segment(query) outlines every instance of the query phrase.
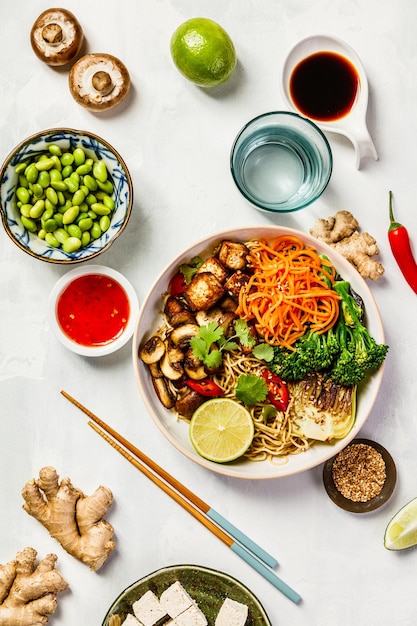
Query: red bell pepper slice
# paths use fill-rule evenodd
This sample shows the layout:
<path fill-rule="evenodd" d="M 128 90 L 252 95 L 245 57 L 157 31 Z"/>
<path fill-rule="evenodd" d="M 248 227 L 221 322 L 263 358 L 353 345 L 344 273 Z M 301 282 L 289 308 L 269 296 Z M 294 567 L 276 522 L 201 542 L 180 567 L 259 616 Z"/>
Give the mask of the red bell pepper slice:
<path fill-rule="evenodd" d="M 184 275 L 180 272 L 177 272 L 171 279 L 168 287 L 168 291 L 171 296 L 177 296 L 182 294 L 185 290 L 187 285 L 186 284 Z"/>
<path fill-rule="evenodd" d="M 224 390 L 219 386 L 215 382 L 209 378 L 206 378 L 201 380 L 195 381 L 197 380 L 188 379 L 184 382 L 192 389 L 204 396 L 211 397 L 220 397 L 224 395 Z"/>
<path fill-rule="evenodd" d="M 268 391 L 267 400 L 278 410 L 284 412 L 287 410 L 289 402 L 289 392 L 286 384 L 278 375 L 273 374 L 270 370 L 266 369 L 261 373 L 266 382 L 268 387 Z"/>

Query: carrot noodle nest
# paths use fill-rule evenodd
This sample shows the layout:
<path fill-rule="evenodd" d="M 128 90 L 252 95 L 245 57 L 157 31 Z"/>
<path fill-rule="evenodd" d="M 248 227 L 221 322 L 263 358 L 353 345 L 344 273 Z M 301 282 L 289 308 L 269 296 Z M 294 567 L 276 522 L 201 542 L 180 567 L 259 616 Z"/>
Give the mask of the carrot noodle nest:
<path fill-rule="evenodd" d="M 257 332 L 266 343 L 291 349 L 296 341 L 308 330 L 319 333 L 324 333 L 332 327 L 337 320 L 339 312 L 339 295 L 328 286 L 328 280 L 333 285 L 336 275 L 335 269 L 328 259 L 320 257 L 313 248 L 306 247 L 304 243 L 295 236 L 283 235 L 268 243 L 262 240 L 251 241 L 247 244 L 250 250 L 248 261 L 252 274 L 247 284 L 240 291 L 237 315 L 247 321 L 253 321 Z"/>

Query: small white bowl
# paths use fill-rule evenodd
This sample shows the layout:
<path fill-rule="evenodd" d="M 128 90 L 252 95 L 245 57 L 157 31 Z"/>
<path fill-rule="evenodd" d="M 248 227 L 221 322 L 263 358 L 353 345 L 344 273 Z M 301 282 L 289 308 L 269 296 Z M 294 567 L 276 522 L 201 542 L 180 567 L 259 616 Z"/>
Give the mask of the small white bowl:
<path fill-rule="evenodd" d="M 136 320 L 139 310 L 138 298 L 134 289 L 130 282 L 119 272 L 111 268 L 98 265 L 87 265 L 82 267 L 78 267 L 68 272 L 58 280 L 51 292 L 48 304 L 48 319 L 50 327 L 55 336 L 61 343 L 65 347 L 73 352 L 83 356 L 95 357 L 108 355 L 116 351 L 126 344 L 132 336 L 136 324 Z M 86 275 L 103 275 L 112 279 L 120 285 L 124 291 L 129 302 L 129 317 L 126 325 L 122 333 L 109 342 L 104 344 L 91 346 L 80 344 L 70 338 L 63 330 L 58 320 L 57 313 L 57 308 L 60 297 L 63 293 L 74 280 Z"/>

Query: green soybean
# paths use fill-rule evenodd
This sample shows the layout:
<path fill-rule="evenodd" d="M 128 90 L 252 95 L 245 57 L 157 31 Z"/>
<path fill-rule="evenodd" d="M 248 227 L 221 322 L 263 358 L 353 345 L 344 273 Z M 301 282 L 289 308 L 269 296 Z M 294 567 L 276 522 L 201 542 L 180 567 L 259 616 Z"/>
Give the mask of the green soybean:
<path fill-rule="evenodd" d="M 54 214 L 54 219 L 56 222 L 59 228 L 63 226 L 63 217 L 61 213 L 58 212 Z"/>
<path fill-rule="evenodd" d="M 25 176 L 29 183 L 33 183 L 37 180 L 39 173 L 39 171 L 35 164 L 36 163 L 29 164 L 25 171 Z"/>
<path fill-rule="evenodd" d="M 31 187 L 31 190 L 33 194 L 36 198 L 40 198 L 43 196 L 44 192 L 44 190 L 42 186 L 38 183 L 34 183 Z"/>
<path fill-rule="evenodd" d="M 55 172 L 61 176 L 60 174 L 61 173 L 56 170 L 52 170 L 49 172 L 45 170 L 40 172 L 38 177 L 37 182 L 42 188 L 46 189 L 50 184 L 51 180 L 55 179 L 54 178 L 54 172 Z"/>
<path fill-rule="evenodd" d="M 96 179 L 102 183 L 104 183 L 107 181 L 108 175 L 106 164 L 102 161 L 98 161 L 94 163 L 93 168 L 93 174 Z"/>
<path fill-rule="evenodd" d="M 69 238 L 70 234 L 69 236 L 68 232 L 63 228 L 60 227 L 56 229 L 54 233 L 55 238 L 59 241 L 60 244 L 63 244 L 65 240 Z"/>
<path fill-rule="evenodd" d="M 28 190 L 24 187 L 19 187 L 16 191 L 16 195 L 19 200 L 24 204 L 28 203 L 30 199 L 30 194 Z"/>
<path fill-rule="evenodd" d="M 56 169 L 59 171 L 61 171 L 62 167 L 60 159 L 59 160 L 58 156 L 55 155 L 50 158 L 53 160 L 55 168 Z"/>
<path fill-rule="evenodd" d="M 48 148 L 49 152 L 53 155 L 57 156 L 61 156 L 62 155 L 62 151 L 59 145 L 55 144 L 51 144 Z"/>
<path fill-rule="evenodd" d="M 71 166 L 74 161 L 74 157 L 72 153 L 66 152 L 64 153 L 63 153 L 60 160 L 62 165 L 65 169 L 66 166 Z"/>
<path fill-rule="evenodd" d="M 82 232 L 82 236 L 81 238 L 82 246 L 84 247 L 89 244 L 91 240 L 91 236 L 89 231 L 86 231 Z"/>
<path fill-rule="evenodd" d="M 108 208 L 112 211 L 115 209 L 115 202 L 113 198 L 106 194 L 105 194 L 103 198 L 102 199 L 102 203 Z"/>
<path fill-rule="evenodd" d="M 45 239 L 46 233 L 45 229 L 41 228 L 38 232 L 37 234 L 40 239 Z"/>
<path fill-rule="evenodd" d="M 26 230 L 27 230 L 32 233 L 35 233 L 37 230 L 37 225 L 35 221 L 29 217 L 22 216 L 21 219 L 22 223 Z"/>
<path fill-rule="evenodd" d="M 110 180 L 105 181 L 104 183 L 99 180 L 97 180 L 97 184 L 99 188 L 103 191 L 108 194 L 112 194 L 113 192 L 113 185 Z"/>
<path fill-rule="evenodd" d="M 51 233 L 55 231 L 58 227 L 58 225 L 54 218 L 51 218 L 43 222 L 43 227 L 47 233 Z"/>
<path fill-rule="evenodd" d="M 63 181 L 57 180 L 51 182 L 51 187 L 57 191 L 59 191 L 63 192 L 67 191 L 67 186 L 65 182 Z"/>
<path fill-rule="evenodd" d="M 30 217 L 34 219 L 40 218 L 43 213 L 44 213 L 45 209 L 45 201 L 41 199 L 34 204 L 30 210 Z"/>
<path fill-rule="evenodd" d="M 110 226 L 110 218 L 107 216 L 109 215 L 106 215 L 102 216 L 99 222 L 100 227 L 102 232 L 106 232 Z"/>
<path fill-rule="evenodd" d="M 51 169 L 55 166 L 55 162 L 52 156 L 51 158 L 41 159 L 35 164 L 38 171 L 42 171 Z"/>
<path fill-rule="evenodd" d="M 82 175 L 86 175 L 90 173 L 92 169 L 92 163 L 87 161 L 77 167 L 75 171 L 79 174 Z"/>
<path fill-rule="evenodd" d="M 55 205 L 48 199 L 50 198 L 45 198 L 45 207 L 47 210 L 51 212 L 51 215 L 55 210 Z"/>
<path fill-rule="evenodd" d="M 53 233 L 49 232 L 47 232 L 45 236 L 45 241 L 51 246 L 56 248 L 60 247 L 60 243 L 56 238 Z"/>
<path fill-rule="evenodd" d="M 93 224 L 91 230 L 89 231 L 93 239 L 98 239 L 101 235 L 102 234 L 100 226 L 98 222 L 93 222 Z"/>
<path fill-rule="evenodd" d="M 97 197 L 93 194 L 88 194 L 88 195 L 85 200 L 88 206 L 90 206 L 96 202 L 97 202 Z"/>
<path fill-rule="evenodd" d="M 93 220 L 89 217 L 84 217 L 84 218 L 78 221 L 77 224 L 81 231 L 88 231 L 92 228 L 93 224 Z"/>
<path fill-rule="evenodd" d="M 63 242 L 62 246 L 64 251 L 68 253 L 71 253 L 77 251 L 81 246 L 81 240 L 76 237 L 71 237 L 71 236 Z"/>
<path fill-rule="evenodd" d="M 19 181 L 19 186 L 26 187 L 24 188 L 29 188 L 29 183 L 26 177 L 22 174 L 20 174 L 18 179 Z"/>
<path fill-rule="evenodd" d="M 16 174 L 20 174 L 24 172 L 28 166 L 28 164 L 25 160 L 24 162 L 20 162 L 15 168 L 15 172 Z"/>
<path fill-rule="evenodd" d="M 33 205 L 31 204 L 22 204 L 19 209 L 22 216 L 29 218 L 30 216 L 30 212 L 32 208 Z"/>
<path fill-rule="evenodd" d="M 71 206 L 71 207 L 67 209 L 63 215 L 63 225 L 67 224 L 67 225 L 75 221 L 79 213 L 79 207 L 77 206 Z"/>
<path fill-rule="evenodd" d="M 71 164 L 67 164 L 61 171 L 62 179 L 65 179 L 69 177 L 73 172 L 73 168 Z"/>
<path fill-rule="evenodd" d="M 45 192 L 45 194 L 48 200 L 55 206 L 58 204 L 58 199 L 57 192 L 52 187 L 48 187 Z"/>
<path fill-rule="evenodd" d="M 74 194 L 72 200 L 73 205 L 78 205 L 78 206 L 82 204 L 85 198 L 85 194 L 83 190 L 82 189 L 78 189 Z"/>
<path fill-rule="evenodd" d="M 82 231 L 78 225 L 74 223 L 68 225 L 67 233 L 72 237 L 76 237 L 79 239 L 81 239 L 82 235 Z"/>
<path fill-rule="evenodd" d="M 97 216 L 107 215 L 110 213 L 110 209 L 103 204 L 101 203 L 95 203 L 91 205 L 91 211 L 92 209 Z"/>
<path fill-rule="evenodd" d="M 77 180 L 73 178 L 72 179 L 72 174 L 71 176 L 65 179 L 64 180 L 65 183 L 69 192 L 73 194 L 79 189 L 79 184 Z"/>
<path fill-rule="evenodd" d="M 77 167 L 81 165 L 85 162 L 86 156 L 84 150 L 81 148 L 75 148 L 73 152 L 74 162 L 75 163 Z"/>

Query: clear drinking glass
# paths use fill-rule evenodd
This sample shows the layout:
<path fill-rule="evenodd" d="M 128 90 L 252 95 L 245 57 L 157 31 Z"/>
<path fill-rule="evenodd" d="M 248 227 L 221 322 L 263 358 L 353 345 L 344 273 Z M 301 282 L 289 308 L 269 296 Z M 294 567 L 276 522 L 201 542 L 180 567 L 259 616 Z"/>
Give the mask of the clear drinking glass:
<path fill-rule="evenodd" d="M 278 111 L 263 114 L 253 119 L 244 126 L 238 134 L 232 147 L 230 162 L 232 175 L 239 190 L 250 203 L 259 209 L 270 212 L 289 212 L 299 210 L 313 202 L 322 194 L 330 179 L 333 163 L 331 150 L 328 142 L 322 131 L 311 121 L 295 113 Z"/>

